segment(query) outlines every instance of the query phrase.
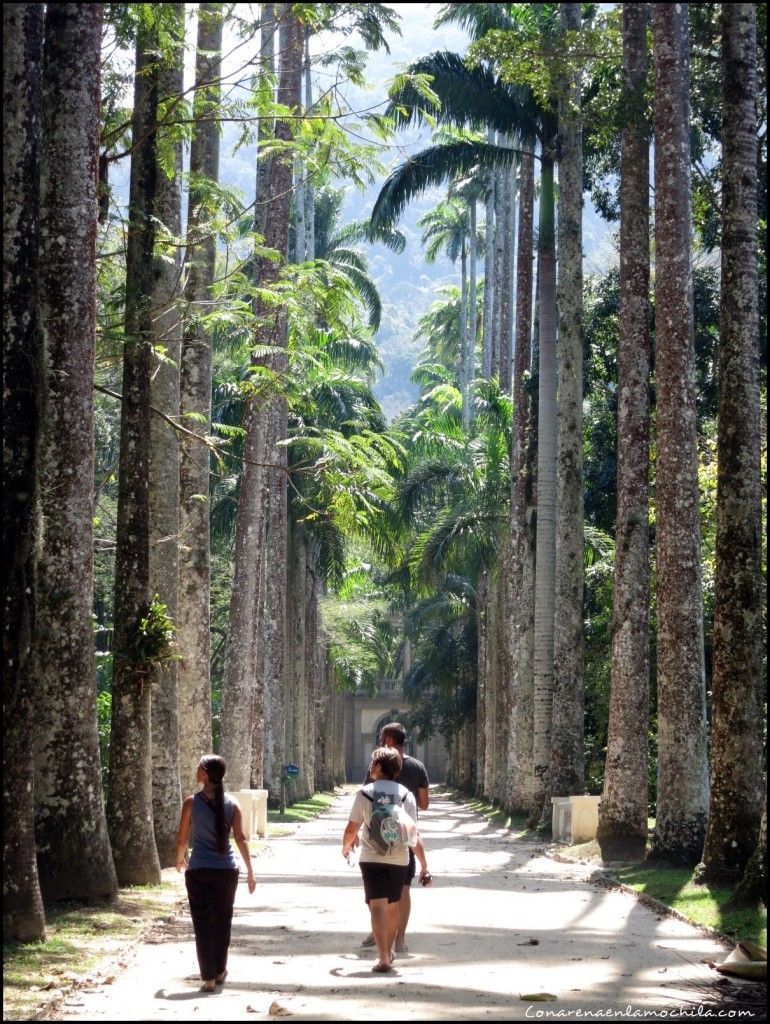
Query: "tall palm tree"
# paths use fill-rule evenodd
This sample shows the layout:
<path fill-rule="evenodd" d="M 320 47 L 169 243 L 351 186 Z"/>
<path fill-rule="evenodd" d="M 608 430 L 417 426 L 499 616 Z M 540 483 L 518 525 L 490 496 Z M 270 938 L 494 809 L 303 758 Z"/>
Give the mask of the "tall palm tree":
<path fill-rule="evenodd" d="M 717 532 L 712 731 L 712 789 L 703 861 L 707 879 L 735 878 L 742 872 L 756 845 L 762 795 L 760 685 L 762 656 L 760 431 L 759 426 L 759 339 L 756 239 L 756 6 L 749 4 L 724 4 L 723 9 L 723 154 L 722 308 L 720 330 Z"/>
<path fill-rule="evenodd" d="M 480 128 L 494 128 L 506 138 L 513 135 L 522 140 L 522 146 L 530 151 L 536 137 L 540 144 L 541 185 L 538 241 L 539 365 L 537 501 L 538 506 L 535 603 L 534 700 L 534 742 L 535 790 L 532 801 L 539 819 L 550 769 L 555 567 L 556 423 L 555 299 L 556 276 L 554 196 L 554 168 L 557 121 L 553 110 L 540 108 L 530 90 L 505 86 L 491 70 L 480 66 L 469 70 L 459 55 L 441 52 L 414 63 L 409 70 L 432 75 L 431 87 L 442 103 L 437 116 L 443 123 Z M 412 196 L 450 176 L 513 161 L 517 154 L 512 148 L 462 141 L 428 149 L 396 169 L 385 183 L 373 211 L 373 220 L 392 223 Z M 408 83 L 392 97 L 391 110 L 397 124 L 408 125 L 431 112 L 418 91 Z M 548 36 L 555 34 L 555 5 L 541 5 L 521 31 L 535 30 Z"/>
<path fill-rule="evenodd" d="M 642 5 L 623 5 L 623 109 L 627 112 L 621 135 L 621 249 L 620 260 L 621 288 L 618 366 L 618 484 L 611 682 L 606 765 L 597 837 L 605 860 L 641 860 L 647 841 L 649 690 L 649 389 L 650 362 L 649 309 L 649 120 L 645 106 L 648 63 L 646 32 L 647 13 Z"/>
<path fill-rule="evenodd" d="M 658 782 L 654 854 L 662 859 L 693 865 L 699 861 L 703 848 L 709 799 L 703 623 L 695 393 L 693 299 L 692 287 L 687 8 L 680 5 L 654 4 L 653 9 L 653 59 L 655 78 L 656 399 L 657 442 L 656 507 L 657 586 Z"/>

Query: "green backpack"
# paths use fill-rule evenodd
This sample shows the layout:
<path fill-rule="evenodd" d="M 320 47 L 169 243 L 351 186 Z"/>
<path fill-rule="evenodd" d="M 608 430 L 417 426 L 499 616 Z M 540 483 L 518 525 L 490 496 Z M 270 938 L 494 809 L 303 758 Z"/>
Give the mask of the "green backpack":
<path fill-rule="evenodd" d="M 388 855 L 397 850 L 400 845 L 414 846 L 417 840 L 417 825 L 403 807 L 409 793 L 402 797 L 378 788 L 375 784 L 371 796 L 362 789 L 363 796 L 373 804 L 372 813 L 368 826 L 369 840 L 378 852 L 384 855 Z"/>

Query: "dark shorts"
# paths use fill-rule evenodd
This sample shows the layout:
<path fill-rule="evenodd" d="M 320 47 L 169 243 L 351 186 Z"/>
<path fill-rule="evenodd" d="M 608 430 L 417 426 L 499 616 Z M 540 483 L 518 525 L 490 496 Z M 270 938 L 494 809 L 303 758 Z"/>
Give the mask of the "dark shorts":
<path fill-rule="evenodd" d="M 409 850 L 409 863 L 406 870 L 406 874 L 404 882 L 404 886 L 410 887 L 416 873 L 416 860 L 414 852 L 411 847 Z"/>
<path fill-rule="evenodd" d="M 387 899 L 388 903 L 398 902 L 401 898 L 408 866 L 394 866 L 376 863 L 359 862 L 364 885 L 365 899 L 367 904 L 373 899 Z"/>

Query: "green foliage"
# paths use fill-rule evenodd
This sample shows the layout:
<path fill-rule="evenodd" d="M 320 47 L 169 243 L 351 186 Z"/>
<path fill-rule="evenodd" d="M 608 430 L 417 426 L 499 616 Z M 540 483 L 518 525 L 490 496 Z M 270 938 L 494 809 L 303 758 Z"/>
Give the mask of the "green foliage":
<path fill-rule="evenodd" d="M 127 669 L 146 677 L 153 677 L 157 671 L 165 669 L 171 661 L 178 659 L 175 643 L 175 625 L 167 613 L 167 606 L 155 595 L 144 612 L 139 618 L 125 652 L 115 653 L 114 658 L 121 663 L 119 667 Z"/>
<path fill-rule="evenodd" d="M 96 706 L 102 781 L 103 788 L 106 793 L 109 775 L 109 766 L 111 715 L 112 696 L 110 692 L 102 691 L 97 694 Z"/>

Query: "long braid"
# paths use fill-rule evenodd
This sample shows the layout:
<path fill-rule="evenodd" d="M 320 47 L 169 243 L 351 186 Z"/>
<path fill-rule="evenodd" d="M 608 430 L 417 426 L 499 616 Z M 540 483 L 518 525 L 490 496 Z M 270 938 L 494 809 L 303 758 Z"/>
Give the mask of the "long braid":
<path fill-rule="evenodd" d="M 223 782 L 226 766 L 224 759 L 216 755 L 205 755 L 201 760 L 201 764 L 214 788 L 214 808 L 216 820 L 217 846 L 220 855 L 228 852 L 230 827 L 227 822 L 225 812 L 225 794 Z"/>

